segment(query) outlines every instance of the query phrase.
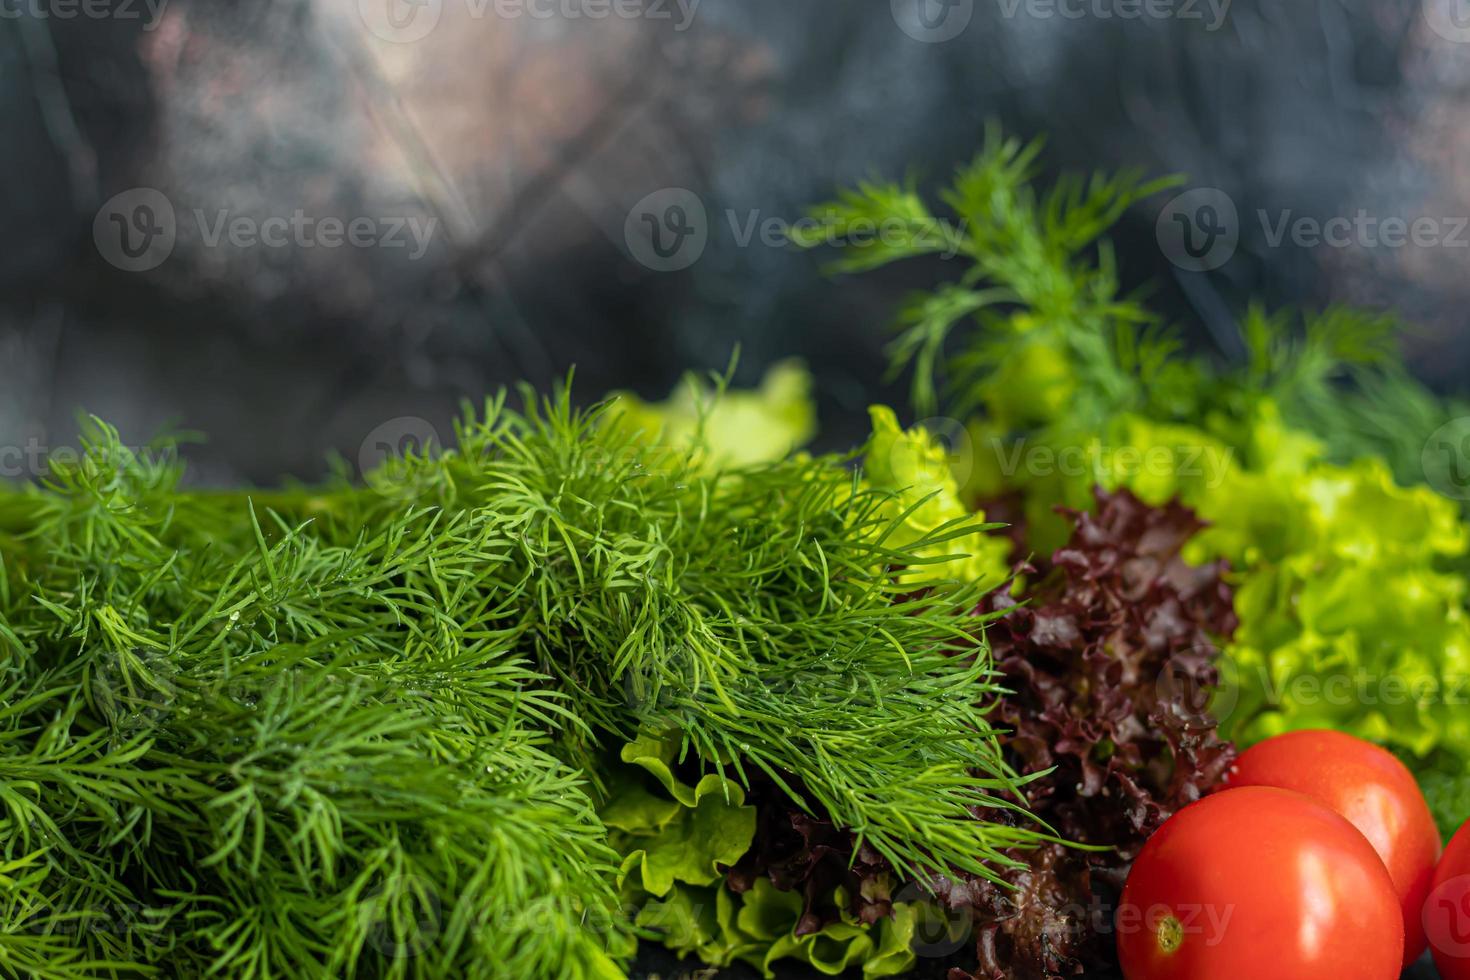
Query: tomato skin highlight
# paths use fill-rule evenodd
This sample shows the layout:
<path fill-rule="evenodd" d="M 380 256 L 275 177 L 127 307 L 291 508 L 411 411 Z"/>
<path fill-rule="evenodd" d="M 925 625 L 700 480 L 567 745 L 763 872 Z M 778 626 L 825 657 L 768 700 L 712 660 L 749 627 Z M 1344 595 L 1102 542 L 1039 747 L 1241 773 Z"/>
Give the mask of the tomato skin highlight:
<path fill-rule="evenodd" d="M 1441 839 L 1431 811 L 1413 775 L 1397 758 L 1381 747 L 1348 734 L 1326 730 L 1302 730 L 1276 736 L 1255 745 L 1240 756 L 1226 779 L 1226 787 L 1273 786 L 1306 794 L 1346 818 L 1367 838 L 1385 864 L 1401 903 L 1405 927 L 1404 967 L 1418 959 L 1428 945 L 1421 915 L 1441 849 Z"/>
<path fill-rule="evenodd" d="M 1470 980 L 1470 821 L 1466 821 L 1451 839 L 1435 871 L 1428 897 L 1423 910 L 1423 923 L 1428 937 L 1430 950 L 1442 980 Z"/>
<path fill-rule="evenodd" d="M 1403 918 L 1392 880 L 1371 845 L 1345 818 L 1301 793 L 1270 787 L 1243 787 L 1212 794 L 1182 809 L 1162 825 L 1140 852 L 1127 880 L 1116 919 L 1119 956 L 1126 980 L 1236 980 L 1277 977 L 1299 980 L 1393 980 L 1399 976 L 1403 955 Z"/>

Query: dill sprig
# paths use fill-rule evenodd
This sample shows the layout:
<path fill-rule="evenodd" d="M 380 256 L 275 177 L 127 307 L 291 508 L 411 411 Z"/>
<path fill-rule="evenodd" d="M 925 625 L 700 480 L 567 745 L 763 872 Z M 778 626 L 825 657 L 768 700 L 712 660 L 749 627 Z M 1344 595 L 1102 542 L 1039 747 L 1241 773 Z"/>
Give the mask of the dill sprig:
<path fill-rule="evenodd" d="M 1299 315 L 1250 307 L 1237 325 L 1245 358 L 1235 364 L 1221 351 L 1190 354 L 1173 331 L 1136 296 L 1121 295 L 1116 259 L 1105 232 L 1135 203 L 1182 182 L 1180 176 L 1145 180 L 1138 172 L 1063 174 L 1046 190 L 1036 188 L 1042 140 L 1023 142 L 990 125 L 979 152 L 935 195 L 945 210 L 932 209 L 913 184 L 865 182 L 808 211 L 811 222 L 792 237 L 806 248 L 837 241 L 836 272 L 858 272 L 921 255 L 950 255 L 962 264 L 953 281 L 910 297 L 897 312 L 896 335 L 888 350 L 891 374 L 911 373 L 911 398 L 917 417 L 982 415 L 1001 432 L 1067 437 L 1103 431 L 1107 422 L 1125 413 L 1195 424 L 1226 411 L 1241 419 L 1263 400 L 1273 400 L 1287 423 L 1324 441 L 1330 459 L 1344 463 L 1368 456 L 1382 457 L 1405 485 L 1426 479 L 1421 454 L 1427 438 L 1443 423 L 1470 413 L 1465 401 L 1440 398 L 1410 375 L 1396 343 L 1405 326 L 1393 314 L 1341 306 Z"/>
<path fill-rule="evenodd" d="M 393 460 L 367 482 L 261 492 L 184 491 L 173 452 L 130 453 L 112 428 L 94 421 L 74 462 L 56 461 L 42 485 L 0 491 L 0 915 L 0 975 L 61 978 L 138 975 L 449 977 L 618 975 L 631 929 L 616 904 L 617 860 L 596 813 L 605 745 L 643 734 L 679 736 L 687 761 L 745 782 L 763 772 L 914 876 L 953 868 L 990 876 L 1042 832 L 1016 819 L 1018 778 L 1002 762 L 983 705 L 997 689 L 973 610 L 980 586 L 947 581 L 934 548 L 977 530 L 961 520 L 897 549 L 884 494 L 865 488 L 843 459 L 805 457 L 705 474 L 687 454 L 649 445 L 607 420 L 607 405 L 578 411 L 566 390 L 513 411 L 502 394 L 459 423 L 456 448 Z M 896 585 L 895 569 L 934 568 L 932 583 Z"/>
<path fill-rule="evenodd" d="M 810 224 L 793 237 L 800 246 L 840 241 L 842 255 L 831 266 L 837 272 L 855 272 L 926 254 L 951 254 L 968 263 L 955 282 L 912 298 L 899 313 L 898 335 L 888 350 L 894 374 L 912 369 L 912 400 L 919 417 L 934 415 L 941 403 L 962 417 L 984 404 L 986 386 L 1005 363 L 1025 358 L 1028 347 L 1069 349 L 1081 371 L 1074 411 L 1083 414 L 1137 393 L 1139 387 L 1124 367 L 1156 367 L 1173 344 L 1158 332 L 1155 318 L 1135 300 L 1120 296 L 1115 256 L 1101 236 L 1133 203 L 1180 182 L 1174 177 L 1145 181 L 1139 173 L 1064 175 L 1043 194 L 1033 187 L 1042 141 L 1022 142 L 989 125 L 982 149 L 938 196 L 949 212 L 936 216 L 912 184 L 865 183 L 809 210 Z M 949 344 L 957 327 L 977 326 L 962 345 Z M 863 233 L 874 226 L 886 229 L 881 237 Z"/>
<path fill-rule="evenodd" d="M 1425 481 L 1424 448 L 1432 433 L 1450 420 L 1470 415 L 1470 405 L 1461 397 L 1441 397 L 1411 375 L 1402 358 L 1397 339 L 1411 329 L 1393 314 L 1338 306 L 1296 317 L 1252 307 L 1242 320 L 1241 331 L 1249 356 L 1245 366 L 1224 374 L 1223 392 L 1238 403 L 1262 395 L 1276 400 L 1289 422 L 1325 441 L 1329 457 L 1342 463 L 1369 456 L 1384 459 L 1400 484 L 1409 485 Z"/>

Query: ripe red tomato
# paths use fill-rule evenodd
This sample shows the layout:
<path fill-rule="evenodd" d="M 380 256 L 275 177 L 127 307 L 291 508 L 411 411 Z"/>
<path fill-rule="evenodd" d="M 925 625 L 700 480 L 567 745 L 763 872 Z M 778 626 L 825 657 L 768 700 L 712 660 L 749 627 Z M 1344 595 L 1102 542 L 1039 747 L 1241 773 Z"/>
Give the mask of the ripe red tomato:
<path fill-rule="evenodd" d="M 1307 794 L 1345 817 L 1367 838 L 1385 864 L 1400 900 L 1405 922 L 1405 967 L 1423 953 L 1426 941 L 1421 914 L 1441 847 L 1441 838 L 1427 803 L 1411 772 L 1389 752 L 1359 738 L 1336 731 L 1308 730 L 1281 734 L 1253 746 L 1238 759 L 1226 782 L 1229 787 L 1272 786 Z"/>
<path fill-rule="evenodd" d="M 1423 923 L 1435 963 L 1443 980 L 1470 980 L 1470 822 L 1466 822 L 1454 836 L 1445 850 L 1433 877 L 1430 891 L 1423 910 Z"/>
<path fill-rule="evenodd" d="M 1277 977 L 1295 980 L 1393 980 L 1399 976 L 1403 949 L 1403 920 L 1390 877 L 1368 841 L 1346 819 L 1300 793 L 1270 787 L 1246 787 L 1215 793 L 1180 810 L 1148 840 L 1131 869 L 1116 918 L 1119 956 L 1127 980 L 1236 980 Z"/>

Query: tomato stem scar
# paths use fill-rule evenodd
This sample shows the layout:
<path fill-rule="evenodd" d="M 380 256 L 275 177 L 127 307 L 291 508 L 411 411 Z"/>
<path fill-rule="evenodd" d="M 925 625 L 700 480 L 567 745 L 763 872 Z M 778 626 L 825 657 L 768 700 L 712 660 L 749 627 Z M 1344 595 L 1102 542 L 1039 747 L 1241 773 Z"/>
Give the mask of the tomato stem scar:
<path fill-rule="evenodd" d="M 1179 920 L 1171 915 L 1162 920 L 1157 929 L 1157 940 L 1160 950 L 1166 954 L 1172 954 L 1182 945 L 1183 929 Z"/>

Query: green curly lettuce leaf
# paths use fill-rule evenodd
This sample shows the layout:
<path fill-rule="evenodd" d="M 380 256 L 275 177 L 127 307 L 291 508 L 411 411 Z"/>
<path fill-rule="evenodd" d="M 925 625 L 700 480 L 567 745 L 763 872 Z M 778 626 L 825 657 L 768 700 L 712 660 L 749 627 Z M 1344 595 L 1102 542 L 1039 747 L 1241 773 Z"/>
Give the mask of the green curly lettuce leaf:
<path fill-rule="evenodd" d="M 755 808 L 745 805 L 745 791 L 733 781 L 709 772 L 692 785 L 675 774 L 678 739 L 643 735 L 621 748 L 620 765 L 612 767 L 610 790 L 598 814 L 612 833 L 611 842 L 625 854 L 622 866 L 623 901 L 633 912 L 634 925 L 673 950 L 716 966 L 743 961 L 772 976 L 772 965 L 781 960 L 799 960 L 830 976 L 858 966 L 868 978 L 895 975 L 912 966 L 913 908 L 899 905 L 893 916 L 870 927 L 847 917 L 809 935 L 796 934 L 803 907 L 800 894 L 776 890 L 768 879 L 759 879 L 751 890 L 739 896 L 723 885 L 724 872 L 749 849 L 755 834 Z"/>
<path fill-rule="evenodd" d="M 704 774 L 694 786 L 680 781 L 670 769 L 677 751 L 677 741 L 642 736 L 622 748 L 621 761 L 652 774 L 659 785 L 653 790 L 640 781 L 626 778 L 617 783 L 601 813 L 604 824 L 621 833 L 616 839 L 626 848 L 621 870 L 625 878 L 634 878 L 641 890 L 658 897 L 666 896 L 676 882 L 697 885 L 714 884 L 749 848 L 755 832 L 755 808 L 744 805 L 745 791 L 736 783 L 715 773 Z"/>
<path fill-rule="evenodd" d="M 816 412 L 811 392 L 812 378 L 800 361 L 786 360 L 770 366 L 758 388 L 745 390 L 706 385 L 693 375 L 686 377 L 663 403 L 648 403 L 630 394 L 620 394 L 613 414 L 615 423 L 639 434 L 644 441 L 680 451 L 693 450 L 701 467 L 708 470 L 777 461 L 809 442 L 816 432 Z"/>
<path fill-rule="evenodd" d="M 641 905 L 634 924 L 656 932 L 669 949 L 717 967 L 743 962 L 760 970 L 767 977 L 774 977 L 776 965 L 783 961 L 800 962 L 825 975 L 836 976 L 858 968 L 866 978 L 897 976 L 912 970 L 916 958 L 912 947 L 921 907 L 916 903 L 895 904 L 892 915 L 870 926 L 848 918 L 833 922 L 816 932 L 798 936 L 796 929 L 803 910 L 799 894 L 777 890 L 767 879 L 758 879 L 751 891 L 738 895 L 723 887 L 702 888 L 678 884 L 663 898 Z M 835 897 L 837 905 L 847 905 L 841 896 Z"/>
<path fill-rule="evenodd" d="M 892 408 L 876 404 L 868 409 L 874 430 L 864 456 L 863 472 L 868 485 L 893 494 L 884 504 L 887 515 L 901 522 L 887 540 L 893 547 L 912 548 L 915 554 L 944 562 L 944 573 L 964 580 L 999 585 L 1008 575 L 1009 540 L 981 529 L 960 538 L 930 545 L 913 546 L 946 525 L 972 517 L 983 520 L 984 513 L 975 514 L 962 503 L 948 452 L 923 428 L 902 429 Z M 929 574 L 925 569 L 900 574 L 900 581 L 917 581 Z M 963 557 L 949 558 L 959 552 Z"/>
<path fill-rule="evenodd" d="M 1346 465 L 1327 462 L 1321 442 L 1284 424 L 1272 401 L 1261 400 L 1244 423 L 1207 420 L 1199 427 L 1122 415 L 1082 445 L 1083 467 L 1038 473 L 1020 466 L 1002 485 L 1023 490 L 1035 548 L 1055 546 L 1053 506 L 1085 507 L 1091 485 L 1130 489 L 1154 505 L 1178 497 L 1211 523 L 1185 552 L 1195 562 L 1224 558 L 1231 562 L 1239 627 L 1225 651 L 1225 687 L 1215 703 L 1223 731 L 1245 745 L 1287 730 L 1327 727 L 1365 737 L 1400 751 L 1422 773 L 1441 824 L 1452 827 L 1466 819 L 1470 780 L 1470 617 L 1466 613 L 1467 583 L 1457 564 L 1466 553 L 1470 535 L 1458 505 L 1423 486 L 1400 486 L 1385 461 L 1368 457 Z M 1436 751 L 1455 762 L 1431 771 L 1426 760 Z"/>
<path fill-rule="evenodd" d="M 1466 582 L 1446 565 L 1466 553 L 1470 535 L 1456 505 L 1425 487 L 1400 487 L 1382 460 L 1367 458 L 1345 466 L 1323 461 L 1320 443 L 1283 425 L 1274 405 L 1262 401 L 1246 426 L 1202 428 L 1123 415 L 1085 447 L 1086 472 L 1018 474 L 1037 535 L 1050 533 L 1046 514 L 1056 503 L 1082 507 L 1093 484 L 1130 490 L 1153 505 L 1178 497 L 1210 523 L 1185 552 L 1196 563 L 1223 557 L 1231 563 L 1239 627 L 1226 651 L 1227 688 L 1216 705 L 1224 730 L 1246 744 L 1286 730 L 1328 726 L 1393 746 L 1418 759 L 1438 747 L 1470 759 L 1470 691 L 1462 690 L 1470 676 L 1470 620 L 1465 612 Z"/>
<path fill-rule="evenodd" d="M 1425 488 L 1397 487 L 1382 460 L 1366 459 L 1350 466 L 1316 465 L 1290 480 L 1248 471 L 1202 500 L 1201 512 L 1217 526 L 1204 534 L 1197 546 L 1228 557 L 1241 569 L 1235 604 L 1242 624 L 1228 653 L 1236 669 L 1241 699 L 1232 716 L 1238 736 L 1249 743 L 1287 729 L 1334 727 L 1423 756 L 1440 746 L 1470 759 L 1470 720 L 1463 683 L 1470 677 L 1470 625 L 1465 612 L 1465 579 L 1440 568 L 1443 561 L 1465 554 L 1467 541 L 1456 505 Z"/>

